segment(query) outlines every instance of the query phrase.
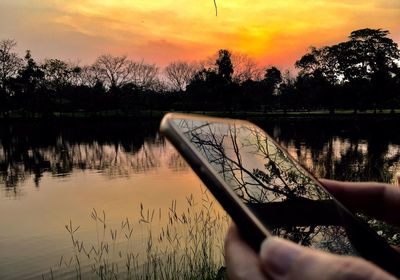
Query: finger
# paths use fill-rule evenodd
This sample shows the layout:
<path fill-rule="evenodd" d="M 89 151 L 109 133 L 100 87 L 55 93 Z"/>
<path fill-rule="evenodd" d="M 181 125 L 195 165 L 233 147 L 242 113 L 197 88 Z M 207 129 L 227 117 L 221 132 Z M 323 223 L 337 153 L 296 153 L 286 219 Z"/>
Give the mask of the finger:
<path fill-rule="evenodd" d="M 344 256 L 340 256 L 326 253 L 297 245 L 293 243 L 276 237 L 266 239 L 262 245 L 260 253 L 261 260 L 265 273 L 273 279 L 279 280 L 283 279 L 288 280 L 300 279 L 319 280 L 379 280 L 394 280 L 396 278 L 372 264 L 359 258 Z"/>
<path fill-rule="evenodd" d="M 225 260 L 227 269 L 228 279 L 233 280 L 252 279 L 259 280 L 263 280 L 267 279 L 264 275 L 261 266 L 259 257 L 257 253 L 242 240 L 237 229 L 235 225 L 231 225 L 228 231 L 225 241 Z"/>
<path fill-rule="evenodd" d="M 400 225 L 400 215 L 398 215 L 400 208 L 400 189 L 392 185 L 381 183 L 374 183 L 366 182 L 358 183 L 334 181 L 333 180 L 321 179 L 320 181 L 323 185 L 331 194 L 352 211 L 363 213 L 396 225 Z"/>

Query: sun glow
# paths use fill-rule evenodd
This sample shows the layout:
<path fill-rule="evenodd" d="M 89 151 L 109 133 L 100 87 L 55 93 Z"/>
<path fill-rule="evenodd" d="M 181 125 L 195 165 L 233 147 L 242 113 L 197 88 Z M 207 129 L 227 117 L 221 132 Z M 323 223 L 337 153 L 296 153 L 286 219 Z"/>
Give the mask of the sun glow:
<path fill-rule="evenodd" d="M 395 0 L 373 0 L 368 2 L 357 0 L 289 0 L 285 1 L 265 0 L 252 0 L 218 1 L 218 16 L 215 16 L 214 4 L 212 0 L 195 1 L 179 0 L 73 0 L 67 1 L 55 0 L 22 0 L 18 1 L 4 0 L 0 4 L 0 38 L 15 38 L 20 44 L 21 51 L 30 48 L 35 56 L 46 57 L 77 58 L 90 62 L 97 56 L 103 53 L 118 55 L 125 54 L 132 58 L 145 60 L 163 65 L 176 59 L 191 60 L 203 59 L 221 48 L 225 48 L 252 56 L 262 64 L 276 64 L 282 66 L 289 66 L 305 52 L 310 45 L 322 46 L 345 40 L 347 35 L 353 30 L 366 27 L 389 29 L 395 41 L 400 38 L 400 28 L 397 23 L 400 16 L 400 4 Z"/>

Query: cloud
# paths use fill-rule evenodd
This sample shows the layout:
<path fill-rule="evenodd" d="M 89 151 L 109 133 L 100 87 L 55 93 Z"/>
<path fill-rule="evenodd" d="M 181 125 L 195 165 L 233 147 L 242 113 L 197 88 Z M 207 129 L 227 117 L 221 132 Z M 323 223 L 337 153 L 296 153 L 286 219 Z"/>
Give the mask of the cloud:
<path fill-rule="evenodd" d="M 219 15 L 215 16 L 212 0 L 199 1 L 195 0 L 71 0 L 1 0 L 0 7 L 0 37 L 14 38 L 26 48 L 30 48 L 40 56 L 77 57 L 89 62 L 102 53 L 110 53 L 115 55 L 128 54 L 131 58 L 144 59 L 162 64 L 178 59 L 201 59 L 223 47 L 238 52 L 246 53 L 260 60 L 260 63 L 279 62 L 283 65 L 290 64 L 311 45 L 321 46 L 336 43 L 345 39 L 352 30 L 368 27 L 389 29 L 395 38 L 399 38 L 400 30 L 398 23 L 400 17 L 398 0 L 372 0 L 367 2 L 358 0 L 287 0 L 283 1 L 269 0 L 252 0 L 218 1 Z"/>

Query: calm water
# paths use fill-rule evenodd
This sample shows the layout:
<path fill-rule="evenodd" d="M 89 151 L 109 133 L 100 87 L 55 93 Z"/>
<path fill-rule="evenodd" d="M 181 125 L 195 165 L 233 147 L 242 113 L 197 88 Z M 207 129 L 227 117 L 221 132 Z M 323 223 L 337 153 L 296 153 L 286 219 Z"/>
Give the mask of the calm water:
<path fill-rule="evenodd" d="M 201 201 L 203 189 L 201 183 L 175 150 L 158 135 L 158 121 L 142 121 L 137 124 L 118 122 L 76 122 L 59 123 L 17 123 L 0 125 L 0 279 L 41 279 L 43 275 L 50 278 L 50 267 L 59 278 L 75 278 L 75 268 L 67 266 L 75 252 L 66 226 L 72 221 L 74 229 L 80 226 L 76 233 L 85 244 L 96 244 L 102 237 L 101 226 L 91 218 L 94 208 L 100 217 L 105 213 L 107 222 L 107 236 L 113 228 L 121 228 L 121 221 L 128 219 L 134 227 L 134 246 L 139 251 L 145 250 L 148 228 L 139 223 L 142 204 L 145 219 L 155 216 L 160 222 L 173 201 L 177 201 L 177 209 L 184 209 L 189 196 L 193 194 L 196 201 Z M 395 174 L 400 171 L 400 127 L 393 122 L 371 122 L 367 123 L 306 121 L 286 122 L 265 121 L 257 123 L 273 136 L 317 176 L 349 180 L 370 180 L 392 182 Z M 90 270 L 89 264 L 82 262 L 83 273 Z M 157 221 L 152 225 L 157 228 Z"/>

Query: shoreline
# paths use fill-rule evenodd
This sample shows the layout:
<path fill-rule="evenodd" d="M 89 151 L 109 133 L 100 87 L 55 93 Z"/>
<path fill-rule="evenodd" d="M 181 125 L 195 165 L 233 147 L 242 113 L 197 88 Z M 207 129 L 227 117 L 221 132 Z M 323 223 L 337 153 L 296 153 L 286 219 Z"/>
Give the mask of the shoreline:
<path fill-rule="evenodd" d="M 170 112 L 207 115 L 211 116 L 233 118 L 239 119 L 262 120 L 294 121 L 298 120 L 345 121 L 390 120 L 400 120 L 400 109 L 392 111 L 388 110 L 378 111 L 370 110 L 354 113 L 354 110 L 337 110 L 333 114 L 328 111 L 319 110 L 311 111 L 290 111 L 284 112 L 281 110 L 267 112 L 253 111 L 238 111 L 234 112 L 212 111 L 162 111 L 156 110 L 150 111 L 124 112 L 117 110 L 90 112 L 55 112 L 45 115 L 36 113 L 20 112 L 10 112 L 8 115 L 0 114 L 0 122 L 27 121 L 46 121 L 69 120 L 123 120 L 148 119 L 161 119 L 166 113 Z"/>

